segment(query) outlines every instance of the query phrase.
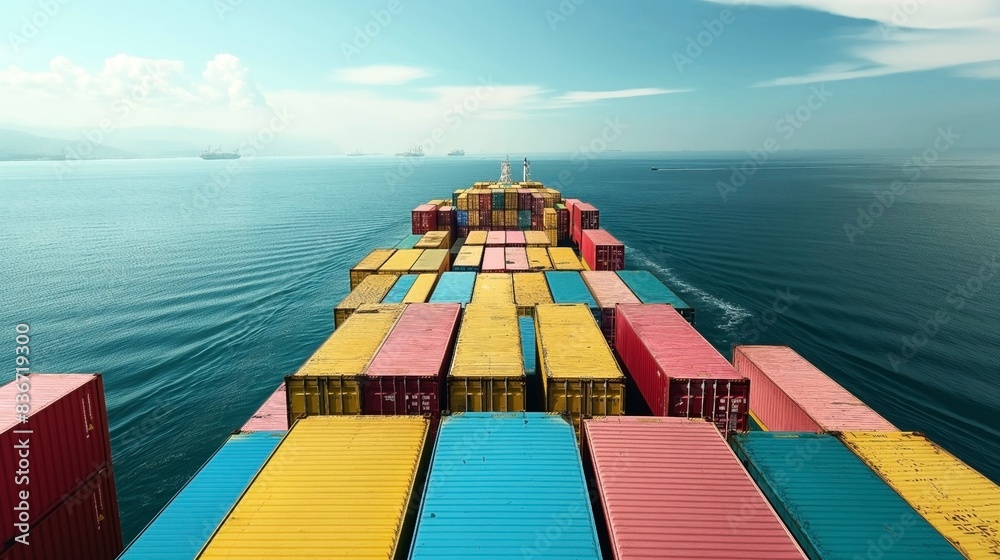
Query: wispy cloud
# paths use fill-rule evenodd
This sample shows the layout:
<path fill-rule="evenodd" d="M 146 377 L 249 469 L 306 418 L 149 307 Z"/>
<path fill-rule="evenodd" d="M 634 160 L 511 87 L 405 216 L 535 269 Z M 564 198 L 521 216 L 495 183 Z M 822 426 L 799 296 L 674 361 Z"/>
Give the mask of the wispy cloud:
<path fill-rule="evenodd" d="M 556 97 L 553 100 L 571 103 L 585 103 L 604 100 L 649 96 L 689 92 L 691 89 L 672 89 L 650 88 L 635 88 L 609 91 L 572 91 Z"/>
<path fill-rule="evenodd" d="M 346 83 L 361 85 L 400 85 L 432 75 L 430 71 L 422 68 L 399 65 L 373 65 L 369 66 L 344 68 L 336 71 L 334 75 L 337 80 Z"/>

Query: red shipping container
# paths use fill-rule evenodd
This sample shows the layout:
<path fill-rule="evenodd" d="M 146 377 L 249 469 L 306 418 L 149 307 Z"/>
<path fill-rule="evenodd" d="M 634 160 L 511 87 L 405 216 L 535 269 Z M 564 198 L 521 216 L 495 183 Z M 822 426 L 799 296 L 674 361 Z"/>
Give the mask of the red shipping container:
<path fill-rule="evenodd" d="M 363 387 L 364 414 L 385 414 L 426 415 L 436 424 L 440 417 L 442 392 L 446 382 L 445 378 L 455 340 L 462 304 L 441 304 L 421 303 L 408 306 L 386 339 L 366 371 Z"/>
<path fill-rule="evenodd" d="M 487 230 L 491 227 L 492 223 L 492 212 L 489 210 L 479 210 L 479 223 L 477 229 L 483 230 Z"/>
<path fill-rule="evenodd" d="M 707 422 L 688 419 L 610 416 L 584 420 L 581 440 L 584 468 L 595 481 L 601 506 L 596 513 L 607 529 L 613 558 L 617 560 L 705 560 L 803 560 L 807 557 L 715 427 Z"/>
<path fill-rule="evenodd" d="M 581 271 L 581 276 L 592 294 L 600 310 L 600 321 L 601 329 L 612 348 L 614 341 L 616 307 L 620 304 L 638 304 L 642 302 L 638 299 L 616 273 L 609 271 Z"/>
<path fill-rule="evenodd" d="M 469 226 L 460 226 L 458 227 L 457 228 L 457 237 L 464 238 L 468 236 L 470 230 Z"/>
<path fill-rule="evenodd" d="M 578 244 L 581 242 L 581 231 L 591 229 L 599 229 L 599 211 L 593 206 L 588 203 L 581 203 L 574 205 L 573 229 L 571 235 L 573 241 Z"/>
<path fill-rule="evenodd" d="M 542 215 L 538 215 L 532 214 L 532 230 L 537 231 L 544 231 L 544 220 Z"/>
<path fill-rule="evenodd" d="M 505 247 L 505 272 L 527 272 L 529 269 L 528 261 L 525 247 L 511 247 Z"/>
<path fill-rule="evenodd" d="M 478 207 L 480 211 L 492 211 L 492 194 L 490 190 L 485 190 L 479 193 L 479 205 Z"/>
<path fill-rule="evenodd" d="M 411 212 L 412 230 L 412 234 L 423 234 L 437 229 L 437 207 L 430 204 L 425 204 L 417 207 Z"/>
<path fill-rule="evenodd" d="M 545 199 L 540 193 L 534 192 L 532 194 L 532 203 L 531 208 L 533 216 L 534 215 L 542 216 L 544 213 L 545 203 Z"/>
<path fill-rule="evenodd" d="M 288 431 L 288 419 L 285 389 L 286 385 L 282 382 L 278 387 L 242 427 L 240 432 L 277 431 Z"/>
<path fill-rule="evenodd" d="M 504 246 L 506 242 L 506 232 L 501 230 L 500 231 L 494 230 L 496 231 L 489 231 L 487 235 L 486 246 Z"/>
<path fill-rule="evenodd" d="M 735 346 L 732 362 L 737 371 L 749 379 L 753 387 L 750 398 L 750 409 L 767 429 L 774 431 L 820 432 L 835 431 L 899 431 L 893 425 L 790 348 L 783 346 L 747 346 Z"/>
<path fill-rule="evenodd" d="M 505 235 L 505 242 L 506 246 L 511 247 L 522 247 L 526 246 L 526 242 L 524 232 L 519 230 L 515 230 L 513 231 L 507 231 Z"/>
<path fill-rule="evenodd" d="M 115 494 L 111 467 L 101 470 L 84 483 L 73 495 L 67 496 L 62 504 L 32 527 L 28 539 L 28 547 L 16 542 L 0 556 L 0 560 L 45 560 L 62 559 L 85 560 L 113 560 L 123 551 L 123 541 L 120 529 L 120 519 Z"/>
<path fill-rule="evenodd" d="M 518 189 L 518 210 L 532 210 L 532 191 L 529 189 Z"/>
<path fill-rule="evenodd" d="M 484 247 L 483 259 L 479 270 L 483 273 L 502 273 L 506 271 L 506 260 L 505 249 L 502 247 Z"/>
<path fill-rule="evenodd" d="M 581 234 L 580 247 L 580 253 L 588 265 L 592 270 L 609 271 L 625 270 L 625 246 L 608 232 L 602 229 L 594 229 L 592 230 L 583 230 Z"/>
<path fill-rule="evenodd" d="M 560 240 L 569 238 L 569 226 L 568 209 L 564 208 L 556 208 L 557 216 L 557 236 Z"/>
<path fill-rule="evenodd" d="M 626 304 L 618 306 L 615 321 L 615 348 L 655 416 L 703 417 L 715 422 L 722 433 L 747 430 L 750 381 L 741 375 L 669 304 Z"/>
<path fill-rule="evenodd" d="M 98 374 L 31 374 L 21 382 L 12 382 L 0 388 L 0 416 L 0 471 L 3 475 L 0 490 L 0 543 L 9 541 L 18 533 L 13 524 L 22 522 L 21 514 L 13 508 L 21 502 L 20 493 L 28 490 L 27 508 L 28 524 L 36 524 L 66 497 L 74 492 L 97 473 L 111 465 L 111 450 L 102 377 Z M 25 381 L 30 409 L 27 423 L 21 423 L 15 409 Z M 114 501 L 114 480 L 109 480 L 111 497 Z M 27 471 L 26 478 L 17 471 Z"/>
<path fill-rule="evenodd" d="M 443 231 L 453 231 L 455 214 L 454 213 L 454 207 L 450 206 L 443 206 L 437 209 L 437 215 L 436 219 L 437 225 L 436 229 Z"/>

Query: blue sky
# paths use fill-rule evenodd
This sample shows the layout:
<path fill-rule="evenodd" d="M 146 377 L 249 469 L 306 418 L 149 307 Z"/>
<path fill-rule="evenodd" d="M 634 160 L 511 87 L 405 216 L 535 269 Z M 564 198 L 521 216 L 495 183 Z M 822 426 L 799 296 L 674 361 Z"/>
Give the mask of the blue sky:
<path fill-rule="evenodd" d="M 219 139 L 255 133 L 274 125 L 274 113 L 286 116 L 275 135 L 299 140 L 327 151 L 395 152 L 422 141 L 435 152 L 456 148 L 511 152 L 576 151 L 619 122 L 612 147 L 625 150 L 752 149 L 772 137 L 794 148 L 905 148 L 926 146 L 940 126 L 956 126 L 972 143 L 996 135 L 1000 115 L 1000 4 L 992 0 L 745 0 L 612 2 L 596 0 L 269 2 L 242 0 L 180 0 L 150 4 L 117 0 L 6 0 L 0 7 L 0 126 L 35 131 L 46 128 L 79 131 L 171 126 L 214 131 Z M 793 135 L 780 132 L 797 111 Z"/>

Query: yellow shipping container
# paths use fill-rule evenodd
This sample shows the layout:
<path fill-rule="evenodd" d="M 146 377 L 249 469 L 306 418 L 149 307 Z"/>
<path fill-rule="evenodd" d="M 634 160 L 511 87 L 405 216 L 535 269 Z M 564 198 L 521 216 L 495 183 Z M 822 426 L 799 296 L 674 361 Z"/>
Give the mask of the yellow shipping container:
<path fill-rule="evenodd" d="M 360 416 L 346 417 L 307 418 L 296 423 L 286 435 L 198 554 L 197 559 L 233 558 L 386 560 L 406 553 L 408 545 L 405 540 L 414 526 L 419 490 L 416 486 L 427 466 L 428 419 L 416 416 Z"/>
<path fill-rule="evenodd" d="M 520 273 L 513 275 L 513 281 L 515 302 L 519 316 L 528 317 L 533 317 L 535 306 L 541 304 L 547 304 L 553 302 L 544 274 L 539 272 L 537 273 Z"/>
<path fill-rule="evenodd" d="M 544 231 L 524 231 L 527 247 L 548 247 L 550 244 L 550 240 Z"/>
<path fill-rule="evenodd" d="M 415 249 L 445 249 L 450 248 L 450 232 L 446 231 L 429 231 L 412 247 Z"/>
<path fill-rule="evenodd" d="M 559 270 L 580 271 L 584 270 L 580 259 L 577 257 L 572 248 L 566 247 L 549 247 L 548 252 L 552 265 L 555 270 Z"/>
<path fill-rule="evenodd" d="M 479 211 L 479 196 L 478 192 L 474 192 L 467 198 L 468 209 L 470 212 L 470 219 L 471 219 L 473 211 Z"/>
<path fill-rule="evenodd" d="M 399 277 L 382 275 L 371 275 L 366 278 L 343 299 L 334 309 L 334 328 L 339 328 L 361 305 L 379 303 L 391 289 Z"/>
<path fill-rule="evenodd" d="M 431 200 L 427 203 L 433 205 L 439 208 L 450 204 L 450 201 L 442 199 L 434 199 L 436 200 Z"/>
<path fill-rule="evenodd" d="M 589 308 L 583 304 L 540 304 L 535 309 L 535 320 L 538 367 L 542 379 L 547 412 L 571 413 L 578 434 L 582 418 L 624 414 L 625 378 Z"/>
<path fill-rule="evenodd" d="M 525 411 L 525 377 L 520 338 L 520 331 L 515 306 L 511 304 L 503 305 L 469 303 L 465 309 L 448 378 L 449 407 L 452 412 L 476 411 L 516 412 Z"/>
<path fill-rule="evenodd" d="M 465 246 L 474 245 L 485 245 L 487 238 L 488 232 L 484 230 L 477 230 L 475 231 L 470 231 L 466 239 Z"/>
<path fill-rule="evenodd" d="M 378 274 L 383 275 L 393 275 L 398 276 L 409 273 L 411 268 L 425 251 L 421 249 L 402 249 L 397 251 L 378 269 Z"/>
<path fill-rule="evenodd" d="M 548 270 L 552 269 L 552 264 L 547 251 L 545 247 L 530 246 L 526 248 L 526 253 L 528 260 L 528 265 L 531 270 Z"/>
<path fill-rule="evenodd" d="M 507 209 L 509 210 L 505 210 L 505 226 L 514 227 L 518 227 L 518 212 L 516 209 L 512 210 Z"/>
<path fill-rule="evenodd" d="M 491 227 L 494 229 L 502 229 L 505 221 L 505 210 L 491 210 Z"/>
<path fill-rule="evenodd" d="M 410 273 L 442 273 L 448 270 L 450 258 L 450 251 L 447 249 L 426 249 L 423 253 L 414 263 L 410 268 Z"/>
<path fill-rule="evenodd" d="M 458 195 L 457 200 L 457 210 L 469 211 L 469 199 L 467 194 L 463 190 L 462 194 Z"/>
<path fill-rule="evenodd" d="M 394 254 L 395 249 L 375 249 L 357 264 L 350 272 L 350 287 L 352 290 L 368 276 L 372 274 L 376 274 L 381 266 Z"/>
<path fill-rule="evenodd" d="M 359 414 L 361 410 L 360 382 L 363 373 L 405 308 L 404 304 L 365 304 L 353 313 L 314 353 L 300 368 L 296 373 L 285 378 L 289 418 L 290 422 L 302 415 L 342 415 Z"/>
<path fill-rule="evenodd" d="M 557 229 L 558 225 L 558 217 L 557 213 L 554 208 L 545 208 L 543 215 L 543 224 L 545 229 Z"/>
<path fill-rule="evenodd" d="M 562 197 L 560 191 L 550 188 L 546 188 L 545 191 L 547 193 L 552 197 L 554 204 L 562 203 Z"/>
<path fill-rule="evenodd" d="M 542 195 L 544 201 L 544 205 L 546 209 L 553 209 L 555 202 L 555 198 L 553 194 L 544 190 L 539 193 Z"/>
<path fill-rule="evenodd" d="M 480 303 L 498 306 L 512 305 L 515 304 L 512 274 L 506 273 L 481 273 L 476 275 L 472 299 L 472 303 Z"/>
<path fill-rule="evenodd" d="M 469 227 L 478 227 L 480 224 L 480 216 L 478 210 L 470 210 L 468 215 L 468 219 Z"/>
<path fill-rule="evenodd" d="M 437 282 L 438 275 L 434 273 L 424 273 L 419 275 L 403 299 L 403 303 L 423 303 L 428 300 Z"/>
<path fill-rule="evenodd" d="M 548 238 L 551 246 L 556 246 L 558 243 L 558 230 L 554 228 L 545 228 L 544 232 Z"/>
<path fill-rule="evenodd" d="M 907 432 L 843 432 L 835 435 L 905 500 L 930 524 L 968 558 L 1000 558 L 1000 487 L 919 433 Z"/>
<path fill-rule="evenodd" d="M 482 245 L 469 245 L 467 242 L 459 251 L 453 264 L 452 269 L 457 270 L 469 271 L 474 268 L 477 271 L 481 264 L 484 248 Z M 470 232 L 470 234 L 476 232 Z"/>

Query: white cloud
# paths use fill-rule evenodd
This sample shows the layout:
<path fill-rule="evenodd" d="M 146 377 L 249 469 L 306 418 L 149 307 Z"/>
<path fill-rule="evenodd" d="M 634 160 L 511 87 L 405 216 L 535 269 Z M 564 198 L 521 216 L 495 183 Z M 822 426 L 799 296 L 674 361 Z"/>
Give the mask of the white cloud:
<path fill-rule="evenodd" d="M 337 71 L 334 76 L 339 81 L 353 84 L 366 85 L 400 85 L 432 75 L 429 71 L 421 68 L 399 65 L 373 65 L 369 66 L 345 68 Z"/>
<path fill-rule="evenodd" d="M 571 91 L 555 98 L 555 100 L 573 103 L 583 103 L 604 100 L 660 95 L 687 92 L 692 91 L 688 89 L 677 89 L 673 90 L 656 88 L 636 88 L 610 91 Z"/>

